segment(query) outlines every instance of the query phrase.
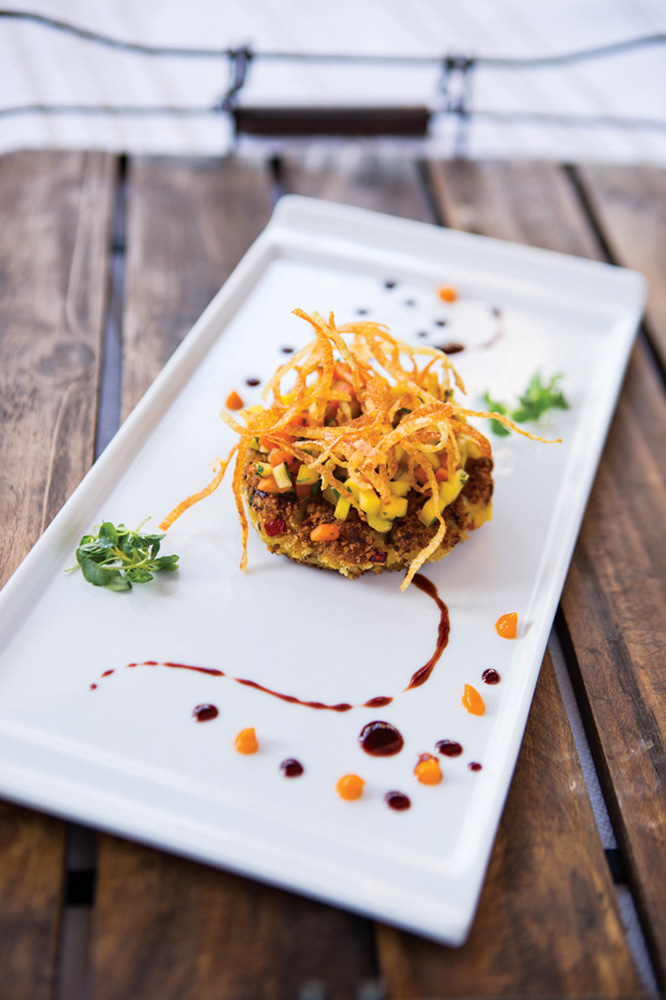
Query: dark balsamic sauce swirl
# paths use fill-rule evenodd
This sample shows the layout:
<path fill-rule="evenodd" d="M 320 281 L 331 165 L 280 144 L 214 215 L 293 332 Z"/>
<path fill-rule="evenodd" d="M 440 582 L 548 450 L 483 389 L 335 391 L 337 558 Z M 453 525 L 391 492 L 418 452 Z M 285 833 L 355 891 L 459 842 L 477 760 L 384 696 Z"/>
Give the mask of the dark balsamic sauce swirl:
<path fill-rule="evenodd" d="M 360 706 L 355 706 L 350 703 L 327 704 L 320 701 L 300 699 L 296 696 L 280 692 L 251 679 L 233 676 L 220 669 L 170 661 L 145 660 L 140 662 L 132 662 L 126 665 L 129 668 L 146 666 L 193 671 L 216 677 L 226 677 L 235 682 L 262 692 L 284 701 L 317 710 L 326 710 L 341 713 L 348 711 L 355 707 L 377 708 L 386 706 L 394 700 L 392 696 L 377 696 L 369 699 Z M 405 691 L 421 686 L 429 679 L 435 666 L 448 642 L 450 630 L 450 624 L 447 606 L 439 597 L 435 585 L 420 574 L 416 574 L 413 579 L 414 585 L 433 599 L 440 610 L 440 618 L 436 648 L 427 663 L 413 674 Z M 110 669 L 101 674 L 102 679 L 115 673 L 114 669 Z M 90 685 L 90 689 L 96 689 L 97 685 Z"/>
<path fill-rule="evenodd" d="M 448 643 L 450 632 L 450 620 L 447 606 L 439 597 L 435 585 L 429 580 L 420 574 L 416 574 L 413 579 L 414 585 L 432 598 L 440 609 L 440 621 L 438 631 L 438 638 L 435 650 L 433 654 L 426 664 L 414 673 L 406 690 L 421 686 L 428 680 L 443 651 Z"/>

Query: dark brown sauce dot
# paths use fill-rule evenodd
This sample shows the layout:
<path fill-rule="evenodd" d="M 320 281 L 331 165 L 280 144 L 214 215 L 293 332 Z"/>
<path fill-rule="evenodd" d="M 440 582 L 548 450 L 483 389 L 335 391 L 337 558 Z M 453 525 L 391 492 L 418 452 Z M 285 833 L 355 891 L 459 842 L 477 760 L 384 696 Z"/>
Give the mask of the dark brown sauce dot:
<path fill-rule="evenodd" d="M 396 287 L 398 283 L 394 280 L 387 280 L 384 282 L 384 286 L 388 289 L 392 289 Z"/>
<path fill-rule="evenodd" d="M 465 349 L 464 346 L 456 342 L 449 342 L 449 343 L 438 345 L 438 349 L 442 351 L 447 354 L 455 354 L 461 352 Z"/>
<path fill-rule="evenodd" d="M 358 316 L 359 315 L 367 315 L 369 311 L 367 308 L 357 308 L 356 312 Z"/>
<path fill-rule="evenodd" d="M 408 307 L 412 307 L 416 305 L 416 300 L 409 298 L 411 299 L 408 299 L 404 300 L 404 305 Z"/>
<path fill-rule="evenodd" d="M 424 338 L 428 337 L 428 331 L 427 331 L 422 330 L 418 331 L 417 336 L 421 338 Z"/>
<path fill-rule="evenodd" d="M 436 742 L 436 750 L 443 755 L 450 757 L 456 757 L 461 755 L 463 751 L 462 745 L 457 741 L 446 739 Z"/>
<path fill-rule="evenodd" d="M 491 308 L 491 314 L 496 318 L 501 318 L 502 316 L 502 311 L 498 306 L 497 308 L 496 306 Z"/>
<path fill-rule="evenodd" d="M 480 771 L 482 768 L 482 764 L 478 762 L 471 762 L 467 765 L 469 770 L 476 772 L 476 771 Z"/>
<path fill-rule="evenodd" d="M 192 715 L 198 723 L 209 721 L 216 718 L 219 714 L 217 707 L 211 704 L 203 704 L 196 706 L 193 710 Z"/>
<path fill-rule="evenodd" d="M 389 723 L 381 721 L 374 721 L 369 723 L 364 727 L 359 736 L 359 741 L 364 751 L 373 756 L 391 756 L 400 752 L 404 745 L 403 737 L 397 729 Z"/>
<path fill-rule="evenodd" d="M 393 698 L 389 696 L 378 696 L 372 698 L 364 703 L 364 707 L 383 707 L 389 704 L 393 701 Z"/>
<path fill-rule="evenodd" d="M 409 809 L 411 805 L 409 797 L 403 793 L 396 791 L 388 791 L 385 796 L 385 801 L 390 808 L 397 811 L 403 811 Z"/>
<path fill-rule="evenodd" d="M 486 684 L 493 685 L 500 683 L 501 678 L 498 672 L 493 668 L 489 668 L 484 670 L 482 674 L 482 679 Z"/>
<path fill-rule="evenodd" d="M 434 324 L 440 327 L 443 327 L 447 325 L 447 320 L 445 319 L 436 319 Z"/>
<path fill-rule="evenodd" d="M 303 774 L 304 769 L 301 763 L 297 759 L 289 758 L 281 762 L 280 766 L 280 770 L 283 775 L 290 778 L 297 777 Z"/>
<path fill-rule="evenodd" d="M 285 346 L 281 348 L 282 353 L 289 354 L 294 353 L 294 348 L 290 346 Z"/>
<path fill-rule="evenodd" d="M 255 377 L 251 377 L 246 379 L 246 384 L 249 386 L 253 386 L 251 387 L 258 386 L 260 383 L 260 379 Z"/>

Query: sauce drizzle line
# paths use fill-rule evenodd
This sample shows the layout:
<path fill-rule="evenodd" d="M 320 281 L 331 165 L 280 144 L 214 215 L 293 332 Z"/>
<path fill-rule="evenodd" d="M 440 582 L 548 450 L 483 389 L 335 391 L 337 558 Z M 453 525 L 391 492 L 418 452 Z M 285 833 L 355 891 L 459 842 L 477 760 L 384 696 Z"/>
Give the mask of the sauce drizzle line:
<path fill-rule="evenodd" d="M 376 696 L 363 703 L 355 706 L 349 703 L 326 704 L 322 702 L 304 700 L 292 695 L 279 692 L 250 679 L 229 675 L 220 669 L 169 661 L 146 660 L 127 664 L 128 669 L 144 666 L 186 670 L 205 674 L 216 677 L 227 677 L 235 682 L 270 695 L 286 702 L 318 710 L 327 710 L 343 713 L 355 707 L 376 707 L 388 705 L 394 698 L 390 696 Z M 423 592 L 432 598 L 440 610 L 440 618 L 436 648 L 428 662 L 413 674 L 405 691 L 421 686 L 429 679 L 435 666 L 448 642 L 450 630 L 450 623 L 447 605 L 439 598 L 435 585 L 421 574 L 416 574 L 412 582 Z M 116 672 L 112 668 L 101 674 L 102 679 Z M 90 685 L 91 689 L 95 689 L 97 685 Z"/>

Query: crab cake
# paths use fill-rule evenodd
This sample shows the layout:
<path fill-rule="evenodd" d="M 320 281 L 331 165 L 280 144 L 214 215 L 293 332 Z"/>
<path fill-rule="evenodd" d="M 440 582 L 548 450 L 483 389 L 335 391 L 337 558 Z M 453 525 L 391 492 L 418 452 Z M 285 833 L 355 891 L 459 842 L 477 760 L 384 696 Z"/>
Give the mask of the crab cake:
<path fill-rule="evenodd" d="M 454 389 L 465 390 L 447 355 L 435 348 L 399 342 L 382 324 L 362 322 L 336 327 L 332 313 L 328 320 L 295 310 L 313 329 L 316 337 L 279 368 L 264 390 L 265 403 L 240 410 L 238 414 L 222 413 L 223 420 L 238 434 L 239 440 L 207 489 L 183 501 L 161 525 L 164 530 L 185 509 L 217 488 L 232 457 L 236 454 L 233 487 L 243 535 L 243 570 L 247 560 L 248 518 L 269 549 L 302 564 L 332 570 L 354 579 L 367 572 L 407 569 L 401 588 L 405 590 L 422 564 L 440 559 L 491 517 L 493 463 L 489 441 L 469 419 L 488 416 L 513 426 L 505 417 L 468 410 L 454 401 Z"/>

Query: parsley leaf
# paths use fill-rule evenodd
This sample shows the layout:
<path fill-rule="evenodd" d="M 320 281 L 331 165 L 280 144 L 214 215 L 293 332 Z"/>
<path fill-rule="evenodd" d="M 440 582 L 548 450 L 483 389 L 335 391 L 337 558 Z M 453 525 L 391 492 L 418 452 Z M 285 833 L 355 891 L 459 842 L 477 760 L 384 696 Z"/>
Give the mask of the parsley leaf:
<path fill-rule="evenodd" d="M 489 411 L 503 415 L 507 415 L 507 407 L 502 403 L 492 399 L 487 391 L 483 394 L 483 399 Z M 499 436 L 507 436 L 511 431 L 503 424 L 496 420 L 490 420 L 490 426 L 493 432 Z"/>
<path fill-rule="evenodd" d="M 529 421 L 537 421 L 548 409 L 557 408 L 565 410 L 569 408 L 569 404 L 559 386 L 564 375 L 556 373 L 546 384 L 542 380 L 541 372 L 537 371 L 531 378 L 525 391 L 518 399 L 519 406 L 511 410 L 504 404 L 491 398 L 487 391 L 483 397 L 489 411 L 508 416 L 516 423 L 523 423 Z M 498 421 L 491 421 L 491 428 L 495 434 L 506 435 L 510 433 L 509 429 Z"/>
<path fill-rule="evenodd" d="M 153 573 L 159 571 L 174 572 L 178 567 L 179 555 L 158 555 L 164 534 L 142 534 L 127 528 L 122 524 L 115 525 L 105 521 L 100 527 L 97 535 L 88 534 L 83 536 L 76 551 L 76 559 L 86 581 L 97 587 L 104 587 L 113 591 L 131 591 L 133 583 L 146 583 L 153 579 Z"/>

